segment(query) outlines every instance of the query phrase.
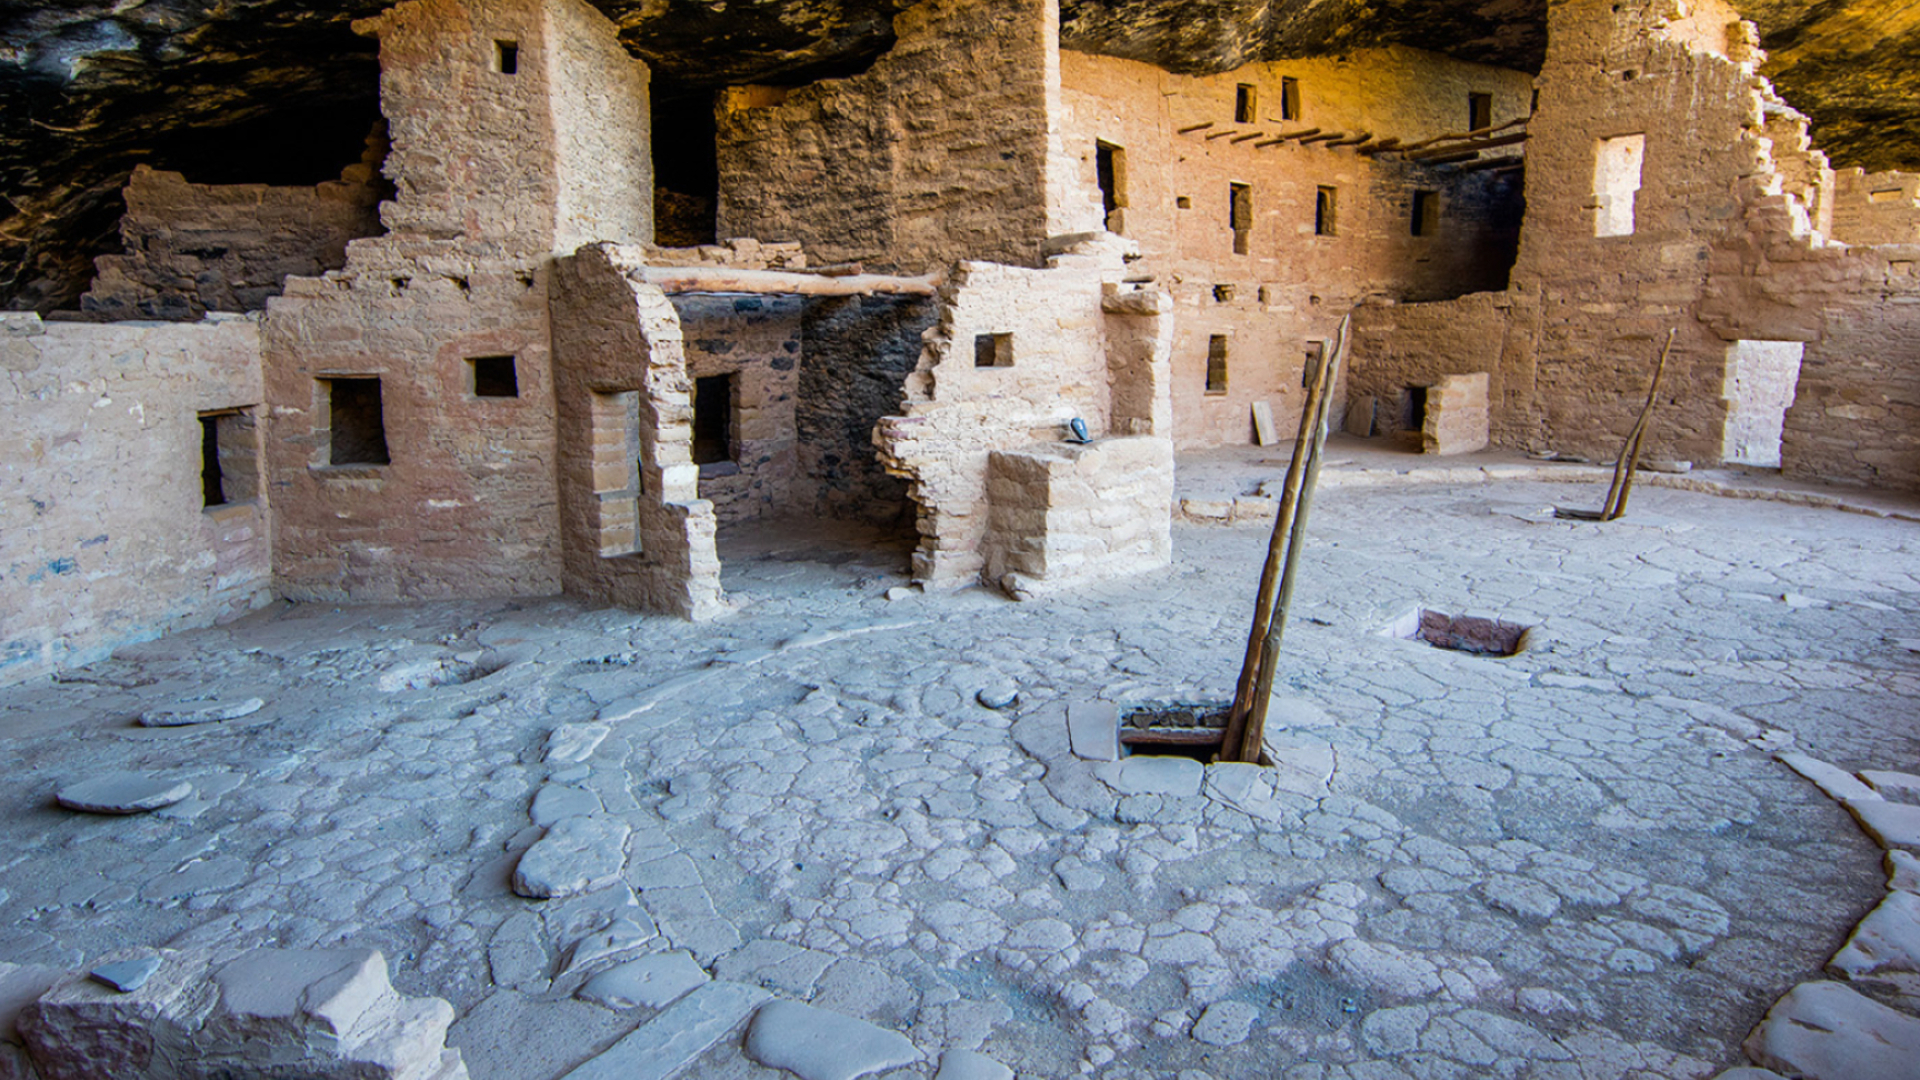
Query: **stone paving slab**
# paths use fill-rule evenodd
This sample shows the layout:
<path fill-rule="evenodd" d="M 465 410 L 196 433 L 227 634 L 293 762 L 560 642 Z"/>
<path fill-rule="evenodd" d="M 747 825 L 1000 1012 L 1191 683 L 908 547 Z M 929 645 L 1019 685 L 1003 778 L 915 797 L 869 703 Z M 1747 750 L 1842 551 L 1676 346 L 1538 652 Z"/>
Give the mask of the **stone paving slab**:
<path fill-rule="evenodd" d="M 1758 1065 L 1804 1080 L 1862 1080 L 1869 1077 L 1913 1077 L 1920 1068 L 1920 1019 L 1895 1011 L 1835 982 L 1816 982 L 1799 985 L 1774 1006 L 1746 1042 L 1746 1052 Z"/>
<path fill-rule="evenodd" d="M 770 994 L 756 987 L 727 982 L 712 982 L 693 990 L 668 1009 L 642 1025 L 591 1060 L 568 1073 L 565 1080 L 669 1080 L 741 1024 Z"/>

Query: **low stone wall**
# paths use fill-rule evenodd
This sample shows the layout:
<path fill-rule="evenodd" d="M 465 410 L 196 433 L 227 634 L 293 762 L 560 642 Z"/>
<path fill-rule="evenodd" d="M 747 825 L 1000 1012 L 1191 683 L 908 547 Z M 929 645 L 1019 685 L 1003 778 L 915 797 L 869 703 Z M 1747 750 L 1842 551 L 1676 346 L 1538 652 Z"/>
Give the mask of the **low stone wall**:
<path fill-rule="evenodd" d="M 81 303 L 82 310 L 104 319 L 196 320 L 208 311 L 241 312 L 263 310 L 269 297 L 279 295 L 287 276 L 314 276 L 344 266 L 348 241 L 380 234 L 378 206 L 387 189 L 376 174 L 385 144 L 383 139 L 370 140 L 368 159 L 349 167 L 338 180 L 311 187 L 272 187 L 264 185 L 209 185 L 189 183 L 181 174 L 137 166 L 125 190 L 126 212 L 120 227 L 125 253 L 97 258 L 97 278 Z"/>
<path fill-rule="evenodd" d="M 1053 443 L 1022 450 L 994 452 L 989 459 L 988 488 L 990 505 L 985 577 L 1018 597 L 1101 579 L 1128 575 L 1168 565 L 1171 560 L 1170 510 L 1173 494 L 1174 459 L 1170 440 L 1150 435 L 1106 439 L 1083 445 Z"/>
<path fill-rule="evenodd" d="M 258 423 L 262 398 L 259 328 L 252 319 L 234 317 L 196 324 L 44 324 L 34 315 L 0 315 L 0 409 L 8 434 L 0 448 L 0 585 L 0 683 L 10 683 L 100 659 L 117 645 L 223 620 L 269 600 L 269 514 L 260 476 Z M 225 505 L 206 506 L 201 413 L 227 409 L 219 455 L 226 473 Z"/>
<path fill-rule="evenodd" d="M 1422 448 L 1425 453 L 1443 455 L 1470 453 L 1488 446 L 1488 375 L 1481 373 L 1445 376 L 1427 390 L 1425 420 L 1422 432 Z"/>

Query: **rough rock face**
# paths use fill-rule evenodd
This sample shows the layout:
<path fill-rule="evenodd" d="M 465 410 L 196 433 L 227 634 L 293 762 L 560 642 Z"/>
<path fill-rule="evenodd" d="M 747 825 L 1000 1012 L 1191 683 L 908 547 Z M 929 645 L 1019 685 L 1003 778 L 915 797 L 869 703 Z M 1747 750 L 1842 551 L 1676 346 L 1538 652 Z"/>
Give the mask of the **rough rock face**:
<path fill-rule="evenodd" d="M 116 251 L 121 189 L 136 163 L 179 171 L 196 183 L 318 184 L 354 160 L 378 108 L 375 45 L 349 31 L 350 21 L 383 10 L 390 0 L 241 0 L 215 5 L 189 0 L 76 0 L 58 5 L 0 0 L 0 193 L 12 204 L 0 213 L 0 306 L 46 310 L 72 306 L 91 276 L 93 255 Z M 1544 52 L 1545 0 L 1415 0 L 1385 5 L 1356 0 L 1063 0 L 1062 41 L 1071 48 L 1153 62 L 1181 72 L 1219 72 L 1253 60 L 1324 54 L 1391 41 L 1522 70 L 1537 70 Z M 1743 13 L 1758 21 L 1774 58 L 1768 68 L 1788 100 L 1814 117 L 1816 139 L 1840 165 L 1887 168 L 1920 162 L 1920 86 L 1906 76 L 1920 47 L 1920 11 L 1868 0 L 1738 0 Z M 701 90 L 747 82 L 797 82 L 860 70 L 892 45 L 891 19 L 908 0 L 594 0 L 619 27 L 628 47 L 653 66 L 660 89 Z"/>

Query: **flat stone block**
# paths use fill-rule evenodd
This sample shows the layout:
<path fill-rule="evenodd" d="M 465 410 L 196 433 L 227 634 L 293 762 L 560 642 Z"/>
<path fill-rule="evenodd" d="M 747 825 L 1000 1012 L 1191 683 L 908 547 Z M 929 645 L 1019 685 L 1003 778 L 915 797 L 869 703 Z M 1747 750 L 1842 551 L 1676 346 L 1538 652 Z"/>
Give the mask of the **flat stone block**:
<path fill-rule="evenodd" d="M 1855 978 L 1883 971 L 1920 972 L 1920 895 L 1897 891 L 1891 893 L 1859 923 L 1846 944 L 1829 962 L 1829 968 Z"/>
<path fill-rule="evenodd" d="M 1849 799 L 1843 803 L 1870 835 L 1885 848 L 1920 848 L 1920 806 L 1888 802 L 1876 796 L 1866 800 Z"/>
<path fill-rule="evenodd" d="M 1015 1074 L 1010 1068 L 983 1054 L 970 1050 L 952 1049 L 942 1053 L 940 1067 L 933 1080 L 1013 1080 Z"/>
<path fill-rule="evenodd" d="M 1067 706 L 1067 724 L 1070 742 L 1074 753 L 1083 759 L 1103 761 L 1118 761 L 1120 756 L 1118 736 L 1119 710 L 1117 705 L 1107 702 L 1073 702 Z"/>
<path fill-rule="evenodd" d="M 582 987 L 577 996 L 616 1009 L 629 1009 L 637 1007 L 662 1008 L 709 981 L 709 977 L 688 952 L 677 950 L 646 957 L 621 964 L 593 977 Z"/>
<path fill-rule="evenodd" d="M 1920 1066 L 1920 1020 L 1883 1006 L 1836 982 L 1802 983 L 1777 1002 L 1743 1045 L 1748 1057 L 1762 1067 L 1805 1080 L 1859 1080 L 1915 1076 Z"/>
<path fill-rule="evenodd" d="M 576 817 L 562 820 L 523 854 L 513 874 L 513 891 L 522 896 L 535 899 L 563 897 L 591 891 L 618 879 L 625 865 L 625 848 L 630 829 L 625 823 L 597 817 Z"/>
<path fill-rule="evenodd" d="M 149 710 L 141 714 L 140 722 L 142 726 L 159 727 L 188 726 L 237 719 L 259 711 L 265 704 L 263 699 L 255 697 L 237 701 L 187 705 Z"/>
<path fill-rule="evenodd" d="M 906 1037 L 846 1015 L 790 1001 L 776 1001 L 762 1008 L 755 1018 L 746 1041 L 746 1053 L 760 1064 L 793 1072 L 803 1080 L 850 1080 L 880 1070 L 919 1061 L 921 1054 Z"/>
<path fill-rule="evenodd" d="M 567 1074 L 564 1080 L 667 1080 L 720 1041 L 771 995 L 762 989 L 731 982 L 711 982 L 687 994 L 661 1014 L 615 1043 L 612 1047 Z"/>
<path fill-rule="evenodd" d="M 1779 760 L 1818 786 L 1832 798 L 1844 802 L 1856 800 L 1880 800 L 1882 796 L 1853 774 L 1827 763 L 1803 754 L 1787 752 L 1776 755 Z"/>
<path fill-rule="evenodd" d="M 1187 797 L 1199 796 L 1205 776 L 1205 766 L 1199 761 L 1189 758 L 1170 756 L 1131 756 L 1119 762 L 1111 783 L 1116 790 L 1125 795 L 1154 794 Z"/>
<path fill-rule="evenodd" d="M 80 781 L 60 789 L 56 797 L 60 805 L 73 810 L 98 814 L 127 815 L 159 809 L 184 800 L 194 792 L 191 782 L 168 780 L 130 772 L 115 772 Z"/>

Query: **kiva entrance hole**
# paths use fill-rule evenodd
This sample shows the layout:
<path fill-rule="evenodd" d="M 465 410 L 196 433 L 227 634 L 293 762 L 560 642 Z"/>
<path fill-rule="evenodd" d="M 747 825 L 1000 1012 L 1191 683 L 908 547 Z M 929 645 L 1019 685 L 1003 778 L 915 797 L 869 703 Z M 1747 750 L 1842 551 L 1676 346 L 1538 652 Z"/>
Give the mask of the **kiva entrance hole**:
<path fill-rule="evenodd" d="M 1530 626 L 1475 616 L 1456 616 L 1428 609 L 1416 609 L 1389 625 L 1383 633 L 1389 636 L 1426 642 L 1434 647 L 1478 655 L 1505 657 L 1516 655 L 1526 648 Z"/>
<path fill-rule="evenodd" d="M 1121 713 L 1119 724 L 1119 740 L 1122 756 L 1181 756 L 1211 764 L 1220 751 L 1231 709 L 1230 704 L 1149 703 Z M 1271 764 L 1263 754 L 1260 765 Z"/>

